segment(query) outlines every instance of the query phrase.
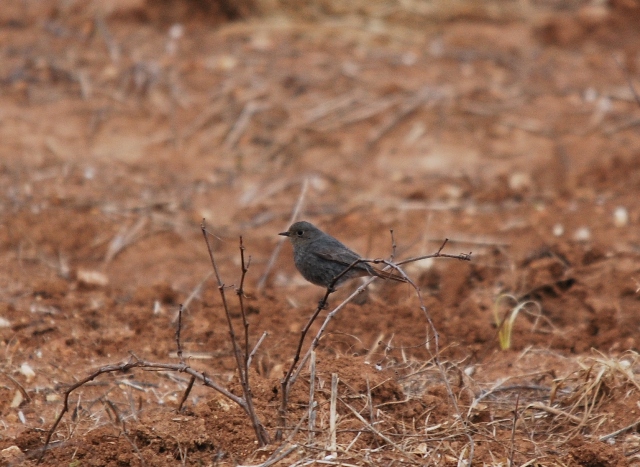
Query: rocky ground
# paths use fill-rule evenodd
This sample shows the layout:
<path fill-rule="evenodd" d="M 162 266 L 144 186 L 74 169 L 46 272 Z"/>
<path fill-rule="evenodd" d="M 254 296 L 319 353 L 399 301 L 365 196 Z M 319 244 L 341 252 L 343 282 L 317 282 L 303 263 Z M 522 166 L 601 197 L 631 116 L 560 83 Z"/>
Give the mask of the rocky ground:
<path fill-rule="evenodd" d="M 379 3 L 376 10 L 341 11 L 329 2 L 262 6 L 246 2 L 234 9 L 224 2 L 122 0 L 103 3 L 44 0 L 11 2 L 0 13 L 0 353 L 0 458 L 3 465 L 33 465 L 62 404 L 65 390 L 102 366 L 137 358 L 177 365 L 176 327 L 179 303 L 185 304 L 180 341 L 188 364 L 238 396 L 241 392 L 227 320 L 200 227 L 204 217 L 239 341 L 244 346 L 240 309 L 235 292 L 241 281 L 240 235 L 250 262 L 244 286 L 250 349 L 267 333 L 253 356 L 250 379 L 257 415 L 272 442 L 261 448 L 246 413 L 231 400 L 197 382 L 180 412 L 176 411 L 190 379 L 186 373 L 137 369 L 100 375 L 71 394 L 70 409 L 56 429 L 41 465 L 223 465 L 273 463 L 291 465 L 318 462 L 330 465 L 558 465 L 607 466 L 640 465 L 640 131 L 640 52 L 640 6 L 633 2 L 524 2 L 458 3 L 445 9 L 428 2 Z M 411 285 L 376 281 L 336 314 L 319 342 L 313 379 L 308 360 L 292 388 L 285 427 L 279 415 L 282 378 L 292 360 L 300 334 L 324 291 L 304 281 L 294 268 L 289 243 L 278 246 L 297 206 L 299 219 L 308 219 L 368 258 L 390 257 L 394 237 L 396 260 L 437 252 L 446 237 L 445 254 L 470 254 L 470 261 L 439 257 L 408 264 L 404 270 L 421 291 L 426 313 Z M 336 292 L 308 335 L 314 337 L 327 314 L 361 284 L 355 280 Z M 316 402 L 315 424 L 308 421 L 310 399 Z M 339 379 L 331 407 L 333 374 Z"/>

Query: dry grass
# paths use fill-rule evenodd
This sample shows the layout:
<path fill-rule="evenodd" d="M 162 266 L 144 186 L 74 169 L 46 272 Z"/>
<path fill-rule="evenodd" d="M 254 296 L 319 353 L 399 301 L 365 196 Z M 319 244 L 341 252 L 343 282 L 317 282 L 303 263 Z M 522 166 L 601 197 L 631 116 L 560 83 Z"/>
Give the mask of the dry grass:
<path fill-rule="evenodd" d="M 397 366 L 398 380 L 404 392 L 404 399 L 392 402 L 375 403 L 370 389 L 363 393 L 355 390 L 350 382 L 338 382 L 337 374 L 321 376 L 332 381 L 331 389 L 315 390 L 315 430 L 312 436 L 299 434 L 278 448 L 272 459 L 259 465 L 266 466 L 287 451 L 291 465 L 381 465 L 391 463 L 415 465 L 471 465 L 475 453 L 480 445 L 484 459 L 490 456 L 497 465 L 530 465 L 544 462 L 567 450 L 567 443 L 574 438 L 624 443 L 626 455 L 631 456 L 638 453 L 637 435 L 631 433 L 640 422 L 611 431 L 612 412 L 619 397 L 639 397 L 640 356 L 634 352 L 628 352 L 618 357 L 606 357 L 601 354 L 568 360 L 567 373 L 540 384 L 540 373 L 515 375 L 503 381 L 478 381 L 466 376 L 464 387 L 459 387 L 459 394 L 469 390 L 475 394 L 468 404 L 462 396 L 458 403 L 466 410 L 462 421 L 454 413 L 444 414 L 428 403 L 430 394 L 438 390 L 439 368 L 432 362 L 409 361 Z M 424 405 L 424 411 L 416 416 L 398 417 L 399 412 L 417 402 Z M 458 377 L 457 365 L 447 364 L 452 381 Z"/>

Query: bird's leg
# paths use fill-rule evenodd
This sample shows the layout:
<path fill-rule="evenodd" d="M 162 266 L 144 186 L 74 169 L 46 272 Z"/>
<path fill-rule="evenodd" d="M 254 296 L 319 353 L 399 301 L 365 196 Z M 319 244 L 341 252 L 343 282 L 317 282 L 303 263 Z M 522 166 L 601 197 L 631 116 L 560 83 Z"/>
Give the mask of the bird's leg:
<path fill-rule="evenodd" d="M 326 309 L 328 305 L 328 297 L 331 293 L 335 292 L 335 288 L 330 287 L 328 288 L 327 289 L 327 293 L 320 300 L 318 304 L 318 309 L 321 310 Z"/>

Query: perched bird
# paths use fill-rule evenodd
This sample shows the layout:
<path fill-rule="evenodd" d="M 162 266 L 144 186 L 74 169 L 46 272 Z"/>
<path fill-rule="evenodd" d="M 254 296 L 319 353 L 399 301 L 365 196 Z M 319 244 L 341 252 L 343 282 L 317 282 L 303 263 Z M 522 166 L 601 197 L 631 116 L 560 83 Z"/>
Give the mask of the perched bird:
<path fill-rule="evenodd" d="M 298 270 L 306 280 L 316 285 L 329 288 L 333 280 L 342 273 L 361 257 L 333 237 L 325 233 L 307 221 L 300 221 L 291 225 L 288 231 L 279 233 L 279 235 L 288 237 L 293 246 L 294 262 Z M 341 276 L 333 286 L 337 287 L 349 279 L 366 276 L 375 276 L 386 279 L 390 279 L 402 282 L 408 282 L 404 277 L 377 269 L 365 262 L 359 262 Z"/>

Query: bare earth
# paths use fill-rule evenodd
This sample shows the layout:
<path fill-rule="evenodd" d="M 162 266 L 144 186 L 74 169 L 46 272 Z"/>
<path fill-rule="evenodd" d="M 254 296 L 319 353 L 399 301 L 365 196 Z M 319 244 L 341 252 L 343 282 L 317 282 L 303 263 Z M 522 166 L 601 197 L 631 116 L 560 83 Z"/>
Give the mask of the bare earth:
<path fill-rule="evenodd" d="M 226 319 L 199 224 L 205 217 L 237 334 L 243 336 L 239 305 L 233 289 L 240 281 L 239 235 L 251 260 L 245 284 L 250 348 L 267 332 L 253 359 L 251 383 L 258 416 L 272 441 L 260 449 L 247 415 L 235 403 L 197 382 L 181 413 L 176 410 L 190 378 L 184 373 L 135 370 L 105 374 L 71 394 L 70 409 L 57 428 L 41 466 L 149 466 L 258 464 L 280 456 L 279 465 L 466 465 L 522 465 L 617 466 L 640 464 L 640 105 L 632 89 L 640 90 L 640 5 L 634 1 L 574 2 L 562 10 L 545 1 L 518 12 L 510 2 L 494 3 L 495 10 L 460 9 L 426 19 L 382 17 L 298 8 L 293 2 L 277 15 L 212 7 L 206 2 L 113 1 L 109 11 L 96 11 L 94 2 L 10 1 L 0 11 L 0 405 L 0 465 L 32 465 L 61 407 L 65 389 L 104 365 L 127 361 L 131 354 L 154 362 L 177 363 L 175 334 L 178 305 L 186 302 L 181 341 L 189 365 L 241 395 Z M 315 426 L 309 426 L 310 377 L 307 363 L 292 389 L 285 428 L 278 417 L 281 378 L 289 367 L 302 329 L 324 291 L 304 281 L 295 270 L 287 242 L 269 269 L 268 262 L 300 201 L 301 215 L 370 259 L 390 256 L 394 237 L 396 260 L 436 252 L 447 237 L 444 254 L 471 254 L 471 261 L 441 258 L 408 264 L 404 271 L 418 286 L 439 337 L 438 347 L 413 287 L 378 280 L 337 314 L 318 345 L 314 400 L 317 405 Z M 515 309 L 510 350 L 500 349 L 497 323 Z M 335 446 L 329 429 L 332 374 L 338 374 Z M 361 284 L 355 280 L 331 295 L 329 312 Z M 326 311 L 309 331 L 315 337 Z"/>

